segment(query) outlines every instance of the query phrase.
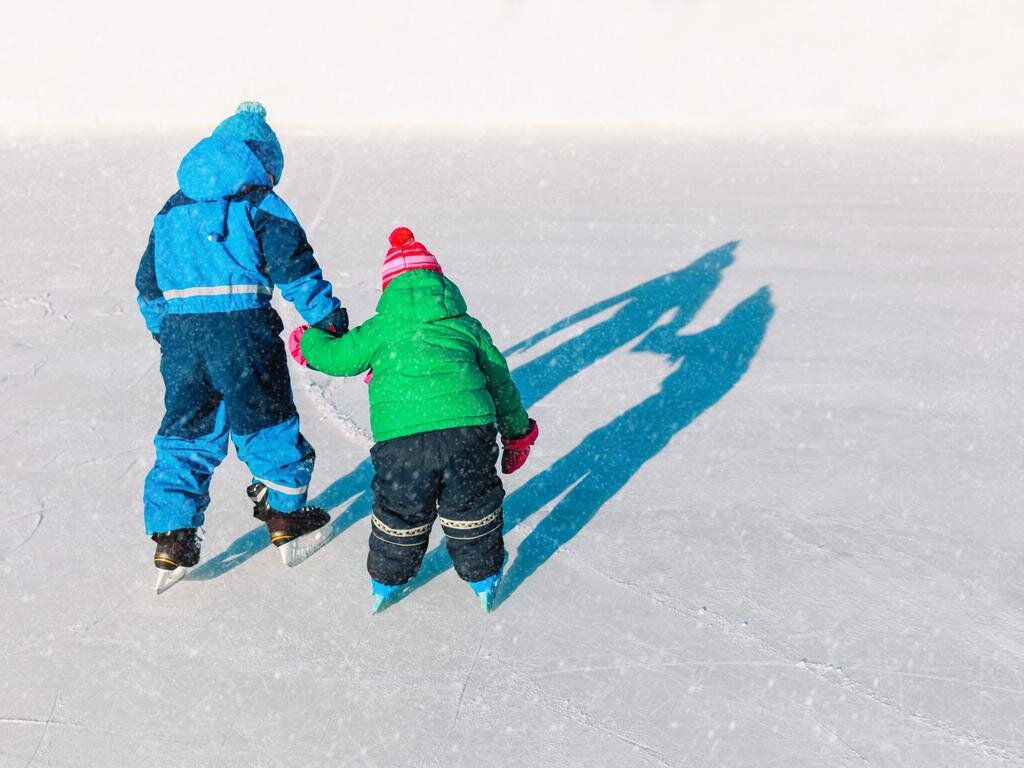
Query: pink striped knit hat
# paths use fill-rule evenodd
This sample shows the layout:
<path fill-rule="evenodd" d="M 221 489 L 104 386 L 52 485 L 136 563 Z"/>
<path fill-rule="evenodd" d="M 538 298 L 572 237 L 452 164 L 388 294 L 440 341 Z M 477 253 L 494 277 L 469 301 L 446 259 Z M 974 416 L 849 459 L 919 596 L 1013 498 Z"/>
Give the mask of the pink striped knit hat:
<path fill-rule="evenodd" d="M 405 227 L 398 227 L 389 236 L 390 248 L 387 253 L 382 268 L 382 292 L 396 276 L 407 271 L 421 269 L 434 271 L 443 275 L 442 268 L 434 256 L 421 243 L 417 242 L 411 230 Z"/>

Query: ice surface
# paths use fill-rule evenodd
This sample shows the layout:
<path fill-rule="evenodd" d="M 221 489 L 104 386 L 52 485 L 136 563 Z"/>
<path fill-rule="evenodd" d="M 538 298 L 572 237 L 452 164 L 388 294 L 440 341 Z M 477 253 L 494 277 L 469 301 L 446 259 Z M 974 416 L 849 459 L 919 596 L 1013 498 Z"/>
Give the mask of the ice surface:
<path fill-rule="evenodd" d="M 526 468 L 506 479 L 510 561 L 495 611 L 484 614 L 441 556 L 429 554 L 418 588 L 374 617 L 364 565 L 369 513 L 365 384 L 292 369 L 297 402 L 318 457 L 312 500 L 332 511 L 334 539 L 299 568 L 284 569 L 245 499 L 246 470 L 232 457 L 215 476 L 202 561 L 175 589 L 153 597 L 152 544 L 141 530 L 141 490 L 162 408 L 159 355 L 135 308 L 133 276 L 153 214 L 173 190 L 174 170 L 192 135 L 3 140 L 0 262 L 0 477 L 7 497 L 0 528 L 0 768 L 35 766 L 878 766 L 1024 765 L 1024 524 L 1020 515 L 1024 157 L 1016 140 L 693 139 L 665 132 L 389 132 L 283 136 L 288 164 L 281 191 L 304 223 L 323 266 L 357 322 L 372 312 L 389 229 L 407 224 L 434 252 L 508 355 L 542 435 Z"/>

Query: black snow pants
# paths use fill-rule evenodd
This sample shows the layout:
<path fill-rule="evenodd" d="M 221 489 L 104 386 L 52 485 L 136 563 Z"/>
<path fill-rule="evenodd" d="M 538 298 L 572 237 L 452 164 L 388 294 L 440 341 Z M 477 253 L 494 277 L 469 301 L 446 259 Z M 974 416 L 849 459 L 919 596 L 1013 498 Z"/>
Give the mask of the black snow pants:
<path fill-rule="evenodd" d="M 502 504 L 504 490 L 495 468 L 498 456 L 497 433 L 493 425 L 451 428 L 420 433 L 376 443 L 370 451 L 376 474 L 373 481 L 374 501 L 367 567 L 371 577 L 386 585 L 404 584 L 413 578 L 419 569 L 428 546 L 429 535 L 435 518 L 439 518 L 456 572 L 465 581 L 479 581 L 499 571 L 504 557 Z"/>

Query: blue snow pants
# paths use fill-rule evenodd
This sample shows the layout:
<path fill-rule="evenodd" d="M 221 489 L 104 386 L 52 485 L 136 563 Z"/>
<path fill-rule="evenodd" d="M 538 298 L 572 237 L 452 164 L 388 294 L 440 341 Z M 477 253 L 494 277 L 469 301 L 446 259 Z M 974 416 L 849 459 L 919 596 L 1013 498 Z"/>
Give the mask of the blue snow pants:
<path fill-rule="evenodd" d="M 269 487 L 269 504 L 280 512 L 292 512 L 304 505 L 315 460 L 313 448 L 300 433 L 298 416 L 293 402 L 284 346 L 279 336 L 284 325 L 271 307 L 222 313 L 167 315 L 160 330 L 161 370 L 165 386 L 165 415 L 155 440 L 156 461 L 145 482 L 144 511 L 147 534 L 201 526 L 210 500 L 209 487 L 213 472 L 227 454 L 229 435 L 240 459 L 248 465 L 254 479 Z"/>

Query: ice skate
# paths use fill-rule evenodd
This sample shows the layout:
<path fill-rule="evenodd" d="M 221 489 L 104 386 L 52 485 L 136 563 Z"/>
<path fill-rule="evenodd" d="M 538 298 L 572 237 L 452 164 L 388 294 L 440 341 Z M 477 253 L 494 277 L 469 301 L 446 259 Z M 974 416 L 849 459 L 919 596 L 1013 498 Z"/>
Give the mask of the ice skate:
<path fill-rule="evenodd" d="M 247 493 L 254 505 L 253 515 L 267 525 L 271 541 L 277 548 L 285 565 L 292 567 L 300 563 L 322 547 L 331 537 L 332 529 L 326 524 L 330 522 L 330 515 L 320 507 L 305 507 L 290 513 L 280 512 L 271 507 L 267 501 L 268 493 L 267 487 L 261 483 L 254 483 L 247 488 Z"/>
<path fill-rule="evenodd" d="M 371 577 L 371 587 L 374 600 L 373 604 L 372 613 L 377 614 L 390 599 L 401 589 L 401 585 L 386 585 L 379 582 Z"/>
<path fill-rule="evenodd" d="M 153 534 L 152 538 L 157 544 L 153 563 L 158 570 L 156 589 L 157 594 L 161 594 L 182 579 L 199 560 L 201 541 L 197 528 L 186 528 Z"/>
<path fill-rule="evenodd" d="M 497 589 L 503 575 L 504 564 L 500 570 L 491 576 L 481 580 L 473 582 L 467 582 L 477 596 L 481 606 L 485 612 L 490 612 Z"/>

